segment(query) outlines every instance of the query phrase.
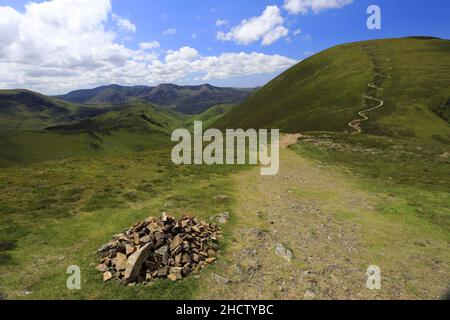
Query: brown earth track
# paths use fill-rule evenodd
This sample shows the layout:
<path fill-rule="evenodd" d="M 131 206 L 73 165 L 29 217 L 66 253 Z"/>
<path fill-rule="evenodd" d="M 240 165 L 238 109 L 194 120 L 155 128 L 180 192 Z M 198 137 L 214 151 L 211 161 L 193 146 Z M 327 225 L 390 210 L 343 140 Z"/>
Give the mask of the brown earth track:
<path fill-rule="evenodd" d="M 382 214 L 376 208 L 386 199 L 381 195 L 373 194 L 360 189 L 353 178 L 337 170 L 300 156 L 288 147 L 296 142 L 301 135 L 283 135 L 280 142 L 280 173 L 275 176 L 261 176 L 258 167 L 236 174 L 233 178 L 236 202 L 229 210 L 234 220 L 229 245 L 212 271 L 212 275 L 204 275 L 198 299 L 264 300 L 271 299 L 439 299 L 445 292 L 450 269 L 443 261 L 449 261 L 448 242 L 422 233 L 416 227 Z M 366 272 L 369 265 L 378 265 L 382 271 L 382 290 L 369 290 L 366 286 Z M 293 252 L 292 261 L 288 262 L 276 254 L 276 246 L 280 243 Z"/>
<path fill-rule="evenodd" d="M 369 91 L 363 94 L 364 99 L 374 101 L 379 104 L 371 108 L 360 111 L 358 114 L 361 117 L 353 120 L 347 124 L 354 130 L 351 134 L 359 134 L 363 132 L 363 130 L 361 127 L 361 123 L 369 120 L 368 114 L 374 111 L 383 107 L 385 103 L 384 100 L 375 97 L 374 94 L 384 90 L 383 88 L 377 86 L 380 82 L 387 79 L 391 79 L 392 77 L 391 75 L 387 75 L 377 72 L 373 74 L 377 77 L 381 78 L 380 80 L 376 80 L 368 84 L 368 87 L 376 90 Z M 374 71 L 381 68 L 376 67 L 374 62 Z M 390 58 L 385 61 L 390 62 Z M 392 66 L 388 68 L 392 71 Z"/>

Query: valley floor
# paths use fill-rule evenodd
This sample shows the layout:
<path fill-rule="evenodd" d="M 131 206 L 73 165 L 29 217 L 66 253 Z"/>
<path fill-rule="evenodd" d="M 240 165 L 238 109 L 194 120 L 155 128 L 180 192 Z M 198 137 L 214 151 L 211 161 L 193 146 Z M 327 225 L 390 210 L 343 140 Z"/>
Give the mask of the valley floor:
<path fill-rule="evenodd" d="M 225 255 L 227 259 L 217 266 L 217 274 L 231 281 L 227 284 L 217 284 L 217 279 L 212 277 L 205 283 L 200 298 L 213 299 L 439 299 L 450 287 L 450 257 L 449 242 L 445 237 L 425 234 L 422 228 L 398 218 L 384 214 L 376 209 L 384 198 L 360 189 L 351 178 L 318 162 L 296 155 L 293 150 L 285 149 L 281 153 L 281 168 L 278 176 L 268 177 L 260 176 L 257 169 L 239 173 L 234 176 L 238 189 L 236 193 L 237 203 L 234 213 L 237 221 L 232 231 L 232 242 Z M 380 266 L 382 277 L 381 290 L 368 290 L 366 272 L 370 265 Z M 293 251 L 293 257 L 290 263 L 274 253 L 278 243 Z M 284 136 L 284 145 L 292 143 L 292 136 Z"/>

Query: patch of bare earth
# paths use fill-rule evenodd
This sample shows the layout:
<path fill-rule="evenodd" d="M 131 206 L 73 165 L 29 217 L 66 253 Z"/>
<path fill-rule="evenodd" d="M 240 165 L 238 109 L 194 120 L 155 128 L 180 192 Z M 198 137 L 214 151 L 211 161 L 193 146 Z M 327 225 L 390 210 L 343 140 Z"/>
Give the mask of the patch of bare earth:
<path fill-rule="evenodd" d="M 376 213 L 377 196 L 359 190 L 340 173 L 303 158 L 284 148 L 298 140 L 298 136 L 294 137 L 290 135 L 279 144 L 284 147 L 281 153 L 281 169 L 277 176 L 261 176 L 258 168 L 235 175 L 235 179 L 238 189 L 236 193 L 237 203 L 233 213 L 237 222 L 232 232 L 232 242 L 217 264 L 213 274 L 202 281 L 201 299 L 396 299 L 438 298 L 444 294 L 450 277 L 448 242 L 424 237 L 410 229 Z M 366 271 L 371 264 L 380 266 L 382 274 L 382 290 L 368 290 Z"/>

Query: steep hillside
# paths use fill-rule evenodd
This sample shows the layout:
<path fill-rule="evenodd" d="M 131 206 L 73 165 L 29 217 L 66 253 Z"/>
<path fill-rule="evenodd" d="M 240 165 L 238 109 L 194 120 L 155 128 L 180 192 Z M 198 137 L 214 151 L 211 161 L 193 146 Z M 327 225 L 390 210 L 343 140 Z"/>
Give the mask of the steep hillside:
<path fill-rule="evenodd" d="M 149 87 L 145 86 L 140 86 L 126 87 L 115 85 L 111 85 L 109 86 L 104 86 L 92 89 L 80 90 L 73 91 L 65 95 L 58 96 L 59 99 L 76 103 L 94 104 L 103 103 L 120 103 L 146 95 L 148 93 Z"/>
<path fill-rule="evenodd" d="M 85 90 L 79 90 L 57 97 L 66 101 L 85 104 L 100 104 L 98 103 L 114 104 L 138 100 L 145 100 L 151 103 L 167 107 L 186 114 L 199 114 L 213 106 L 219 104 L 226 104 L 239 103 L 243 101 L 252 93 L 252 89 L 219 88 L 207 84 L 198 86 L 179 86 L 172 84 L 164 84 L 154 87 L 143 86 L 127 87 L 114 85 Z"/>
<path fill-rule="evenodd" d="M 203 127 L 206 128 L 210 127 L 211 125 L 215 123 L 237 106 L 234 104 L 222 104 L 213 107 L 202 113 L 197 115 L 192 116 L 188 118 L 184 121 L 184 125 L 189 128 L 193 128 L 194 121 L 203 121 Z"/>
<path fill-rule="evenodd" d="M 31 111 L 30 102 L 19 106 L 29 113 L 13 113 L 18 117 L 13 119 L 18 125 L 23 121 L 27 121 L 29 125 L 12 128 L 0 130 L 0 167 L 23 165 L 27 165 L 38 162 L 70 158 L 91 157 L 106 155 L 119 155 L 137 151 L 152 150 L 169 144 L 172 130 L 181 126 L 185 117 L 162 107 L 156 107 L 146 102 L 141 101 L 109 106 L 99 106 L 88 109 L 74 105 L 59 109 L 50 103 L 52 99 L 48 100 L 42 96 L 43 101 L 36 105 L 41 106 L 37 115 Z M 50 114 L 45 121 L 39 121 L 41 114 Z M 45 101 L 48 105 L 42 106 Z M 60 119 L 59 125 L 56 119 Z M 26 118 L 23 114 L 30 117 Z"/>
<path fill-rule="evenodd" d="M 82 119 L 94 117 L 102 113 L 117 109 L 118 107 L 109 105 L 91 106 L 80 105 L 45 96 L 38 93 L 26 90 L 0 90 L 0 131 L 11 130 L 39 130 L 59 124 L 78 121 Z"/>
<path fill-rule="evenodd" d="M 154 106 L 144 101 L 135 101 L 116 105 L 117 110 L 106 112 L 100 115 L 71 124 L 62 125 L 50 127 L 46 129 L 47 131 L 62 132 L 109 132 L 124 129 L 136 132 L 160 132 L 168 135 L 171 131 L 180 126 L 183 116 L 162 107 Z"/>
<path fill-rule="evenodd" d="M 310 131 L 321 131 L 352 132 L 349 122 L 362 116 L 357 113 L 375 108 L 368 116 L 369 120 L 361 123 L 362 128 L 365 133 L 399 136 L 439 137 L 450 140 L 450 128 L 442 115 L 446 115 L 443 103 L 450 98 L 450 41 L 433 38 L 413 37 L 409 38 L 369 41 L 342 45 L 327 50 L 305 60 L 290 69 L 259 90 L 238 107 L 213 124 L 218 128 L 235 127 L 251 128 L 274 127 L 287 132 Z M 376 108 L 382 100 L 382 107 Z"/>

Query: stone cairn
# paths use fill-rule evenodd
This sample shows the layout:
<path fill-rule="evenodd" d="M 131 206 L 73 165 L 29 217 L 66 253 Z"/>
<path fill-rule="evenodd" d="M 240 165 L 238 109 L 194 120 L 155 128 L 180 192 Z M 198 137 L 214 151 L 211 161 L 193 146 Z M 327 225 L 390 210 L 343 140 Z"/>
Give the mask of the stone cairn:
<path fill-rule="evenodd" d="M 164 213 L 160 220 L 150 218 L 137 224 L 120 234 L 115 235 L 111 241 L 101 247 L 98 251 L 102 258 L 96 269 L 103 273 L 103 281 L 108 281 L 115 278 L 126 284 L 141 283 L 148 283 L 157 279 L 169 279 L 173 281 L 181 280 L 190 274 L 198 274 L 202 269 L 216 260 L 216 254 L 218 250 L 218 239 L 222 233 L 216 225 L 203 222 L 194 217 L 184 216 L 179 220 Z"/>

